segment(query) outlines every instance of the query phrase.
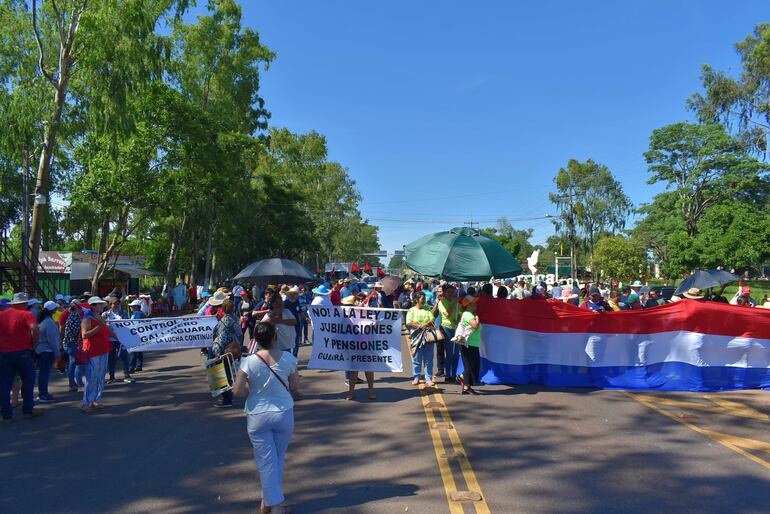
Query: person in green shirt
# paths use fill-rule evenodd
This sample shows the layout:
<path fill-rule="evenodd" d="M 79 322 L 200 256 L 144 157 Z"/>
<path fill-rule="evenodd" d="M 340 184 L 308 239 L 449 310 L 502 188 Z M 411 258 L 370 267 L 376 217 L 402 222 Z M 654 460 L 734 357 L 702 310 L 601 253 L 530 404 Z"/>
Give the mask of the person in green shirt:
<path fill-rule="evenodd" d="M 466 334 L 466 345 L 461 347 L 461 354 L 464 368 L 463 373 L 459 380 L 463 387 L 461 394 L 469 394 L 478 395 L 479 393 L 472 388 L 479 383 L 480 361 L 479 349 L 481 332 L 482 328 L 476 311 L 479 298 L 470 295 L 466 295 L 461 302 L 464 309 L 460 322 L 464 334 Z"/>
<path fill-rule="evenodd" d="M 457 299 L 455 286 L 449 283 L 443 285 L 437 301 L 432 310 L 434 316 L 440 315 L 440 328 L 444 335 L 444 341 L 438 341 L 436 345 L 437 357 L 437 367 L 438 371 L 437 376 L 444 376 L 447 383 L 453 382 L 455 378 L 459 356 L 459 348 L 451 339 L 454 337 L 458 322 L 460 318 L 460 306 Z"/>
<path fill-rule="evenodd" d="M 416 304 L 408 310 L 406 324 L 410 331 L 410 336 L 413 336 L 417 330 L 423 330 L 434 325 L 435 318 L 430 309 L 426 308 L 426 295 L 422 292 L 418 292 L 415 297 Z M 433 387 L 433 359 L 434 345 L 431 341 L 420 348 L 415 349 L 412 356 L 413 372 L 413 385 L 418 385 L 424 362 L 425 384 L 426 387 Z"/>

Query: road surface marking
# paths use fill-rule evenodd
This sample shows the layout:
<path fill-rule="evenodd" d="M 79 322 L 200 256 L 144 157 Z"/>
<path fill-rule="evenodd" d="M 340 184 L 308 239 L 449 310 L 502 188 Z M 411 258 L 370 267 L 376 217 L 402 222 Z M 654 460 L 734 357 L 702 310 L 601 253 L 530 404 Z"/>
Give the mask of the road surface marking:
<path fill-rule="evenodd" d="M 634 393 L 633 397 L 638 400 L 643 400 L 657 404 L 684 409 L 695 410 L 719 414 L 724 414 L 733 416 L 765 421 L 769 419 L 768 415 L 754 409 L 746 405 L 736 402 L 724 399 L 704 395 L 705 399 L 709 400 L 713 404 L 708 404 L 696 402 L 689 400 L 682 400 Z"/>
<path fill-rule="evenodd" d="M 674 414 L 668 412 L 653 403 L 661 399 L 653 396 L 632 394 L 626 391 L 622 391 L 624 394 L 663 415 L 718 443 L 752 461 L 770 470 L 770 462 L 756 456 L 744 450 L 743 448 L 765 452 L 770 454 L 770 444 L 764 442 L 721 433 L 699 427 L 689 422 Z M 670 402 L 659 402 L 662 404 L 670 405 Z"/>
<path fill-rule="evenodd" d="M 434 411 L 440 412 L 443 422 L 449 424 L 452 428 L 444 430 L 448 435 L 454 452 L 453 457 L 459 464 L 466 484 L 469 490 L 477 492 L 481 495 L 481 500 L 472 503 L 478 514 L 489 514 L 490 511 L 483 493 L 471 465 L 457 431 L 451 418 L 442 395 L 437 389 L 428 389 L 422 383 L 420 387 L 423 406 L 433 442 L 434 449 L 447 496 L 447 500 L 452 513 L 464 513 L 462 505 L 452 500 L 452 494 L 457 490 L 448 459 L 441 456 L 451 454 L 444 447 L 440 430 L 431 428 L 437 421 Z M 432 403 L 428 397 L 431 393 L 434 398 Z M 434 402 L 441 404 L 438 408 Z"/>
<path fill-rule="evenodd" d="M 432 408 L 428 407 L 428 396 L 424 389 L 424 385 L 421 385 L 421 398 L 428 425 L 428 429 L 431 436 L 433 445 L 437 460 L 449 507 L 450 514 L 462 514 L 464 511 L 462 505 L 451 500 L 451 494 L 456 491 L 456 486 L 449 463 L 447 459 L 442 459 L 441 456 L 444 452 L 443 444 L 441 440 L 441 436 L 439 431 L 431 427 L 436 422 Z"/>

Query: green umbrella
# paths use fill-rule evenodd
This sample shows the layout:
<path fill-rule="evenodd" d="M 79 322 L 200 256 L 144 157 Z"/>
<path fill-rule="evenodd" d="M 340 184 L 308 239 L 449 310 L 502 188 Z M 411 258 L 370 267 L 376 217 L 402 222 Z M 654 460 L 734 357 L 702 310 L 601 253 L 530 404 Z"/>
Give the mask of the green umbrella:
<path fill-rule="evenodd" d="M 426 277 L 439 277 L 455 281 L 467 281 L 488 280 L 493 277 L 500 278 L 515 276 L 521 273 L 522 269 L 516 259 L 496 241 L 474 229 L 463 227 L 429 235 L 417 240 L 405 247 L 405 263 L 409 268 Z"/>

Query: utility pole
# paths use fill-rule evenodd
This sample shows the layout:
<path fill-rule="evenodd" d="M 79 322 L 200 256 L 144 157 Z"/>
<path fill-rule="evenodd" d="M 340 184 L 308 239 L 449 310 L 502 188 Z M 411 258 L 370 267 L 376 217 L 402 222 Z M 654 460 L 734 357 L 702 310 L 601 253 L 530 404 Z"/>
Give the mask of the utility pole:
<path fill-rule="evenodd" d="M 572 177 L 570 174 L 569 189 L 569 212 L 568 216 L 569 222 L 570 256 L 571 276 L 573 282 L 573 286 L 576 282 L 576 237 L 573 201 L 573 194 L 574 196 Z"/>
<path fill-rule="evenodd" d="M 464 222 L 465 225 L 471 228 L 475 228 L 474 225 L 477 226 L 479 225 L 479 222 L 476 222 L 472 221 L 473 219 L 472 215 L 471 217 L 471 221 L 468 221 Z"/>

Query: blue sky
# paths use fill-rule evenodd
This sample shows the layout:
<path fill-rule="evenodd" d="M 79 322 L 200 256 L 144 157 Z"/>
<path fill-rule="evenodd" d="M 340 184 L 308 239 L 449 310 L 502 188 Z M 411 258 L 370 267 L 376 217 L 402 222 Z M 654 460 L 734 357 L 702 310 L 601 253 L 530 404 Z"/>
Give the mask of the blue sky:
<path fill-rule="evenodd" d="M 516 228 L 534 228 L 533 242 L 542 243 L 554 230 L 549 220 L 539 218 L 556 212 L 546 199 L 556 173 L 570 158 L 593 159 L 610 167 L 636 205 L 650 200 L 662 187 L 646 185 L 647 170 L 642 156 L 653 128 L 690 118 L 684 101 L 700 88 L 700 68 L 705 62 L 719 69 L 740 69 L 733 45 L 744 38 L 762 18 L 765 2 L 668 1 L 630 2 L 389 2 L 243 0 L 244 24 L 259 31 L 264 42 L 277 53 L 277 58 L 263 77 L 262 93 L 272 114 L 271 124 L 299 132 L 315 130 L 327 136 L 330 157 L 348 168 L 362 195 L 362 213 L 380 228 L 381 248 L 393 251 L 427 233 L 444 230 L 472 219 L 492 227 L 498 217 L 507 216 Z"/>

